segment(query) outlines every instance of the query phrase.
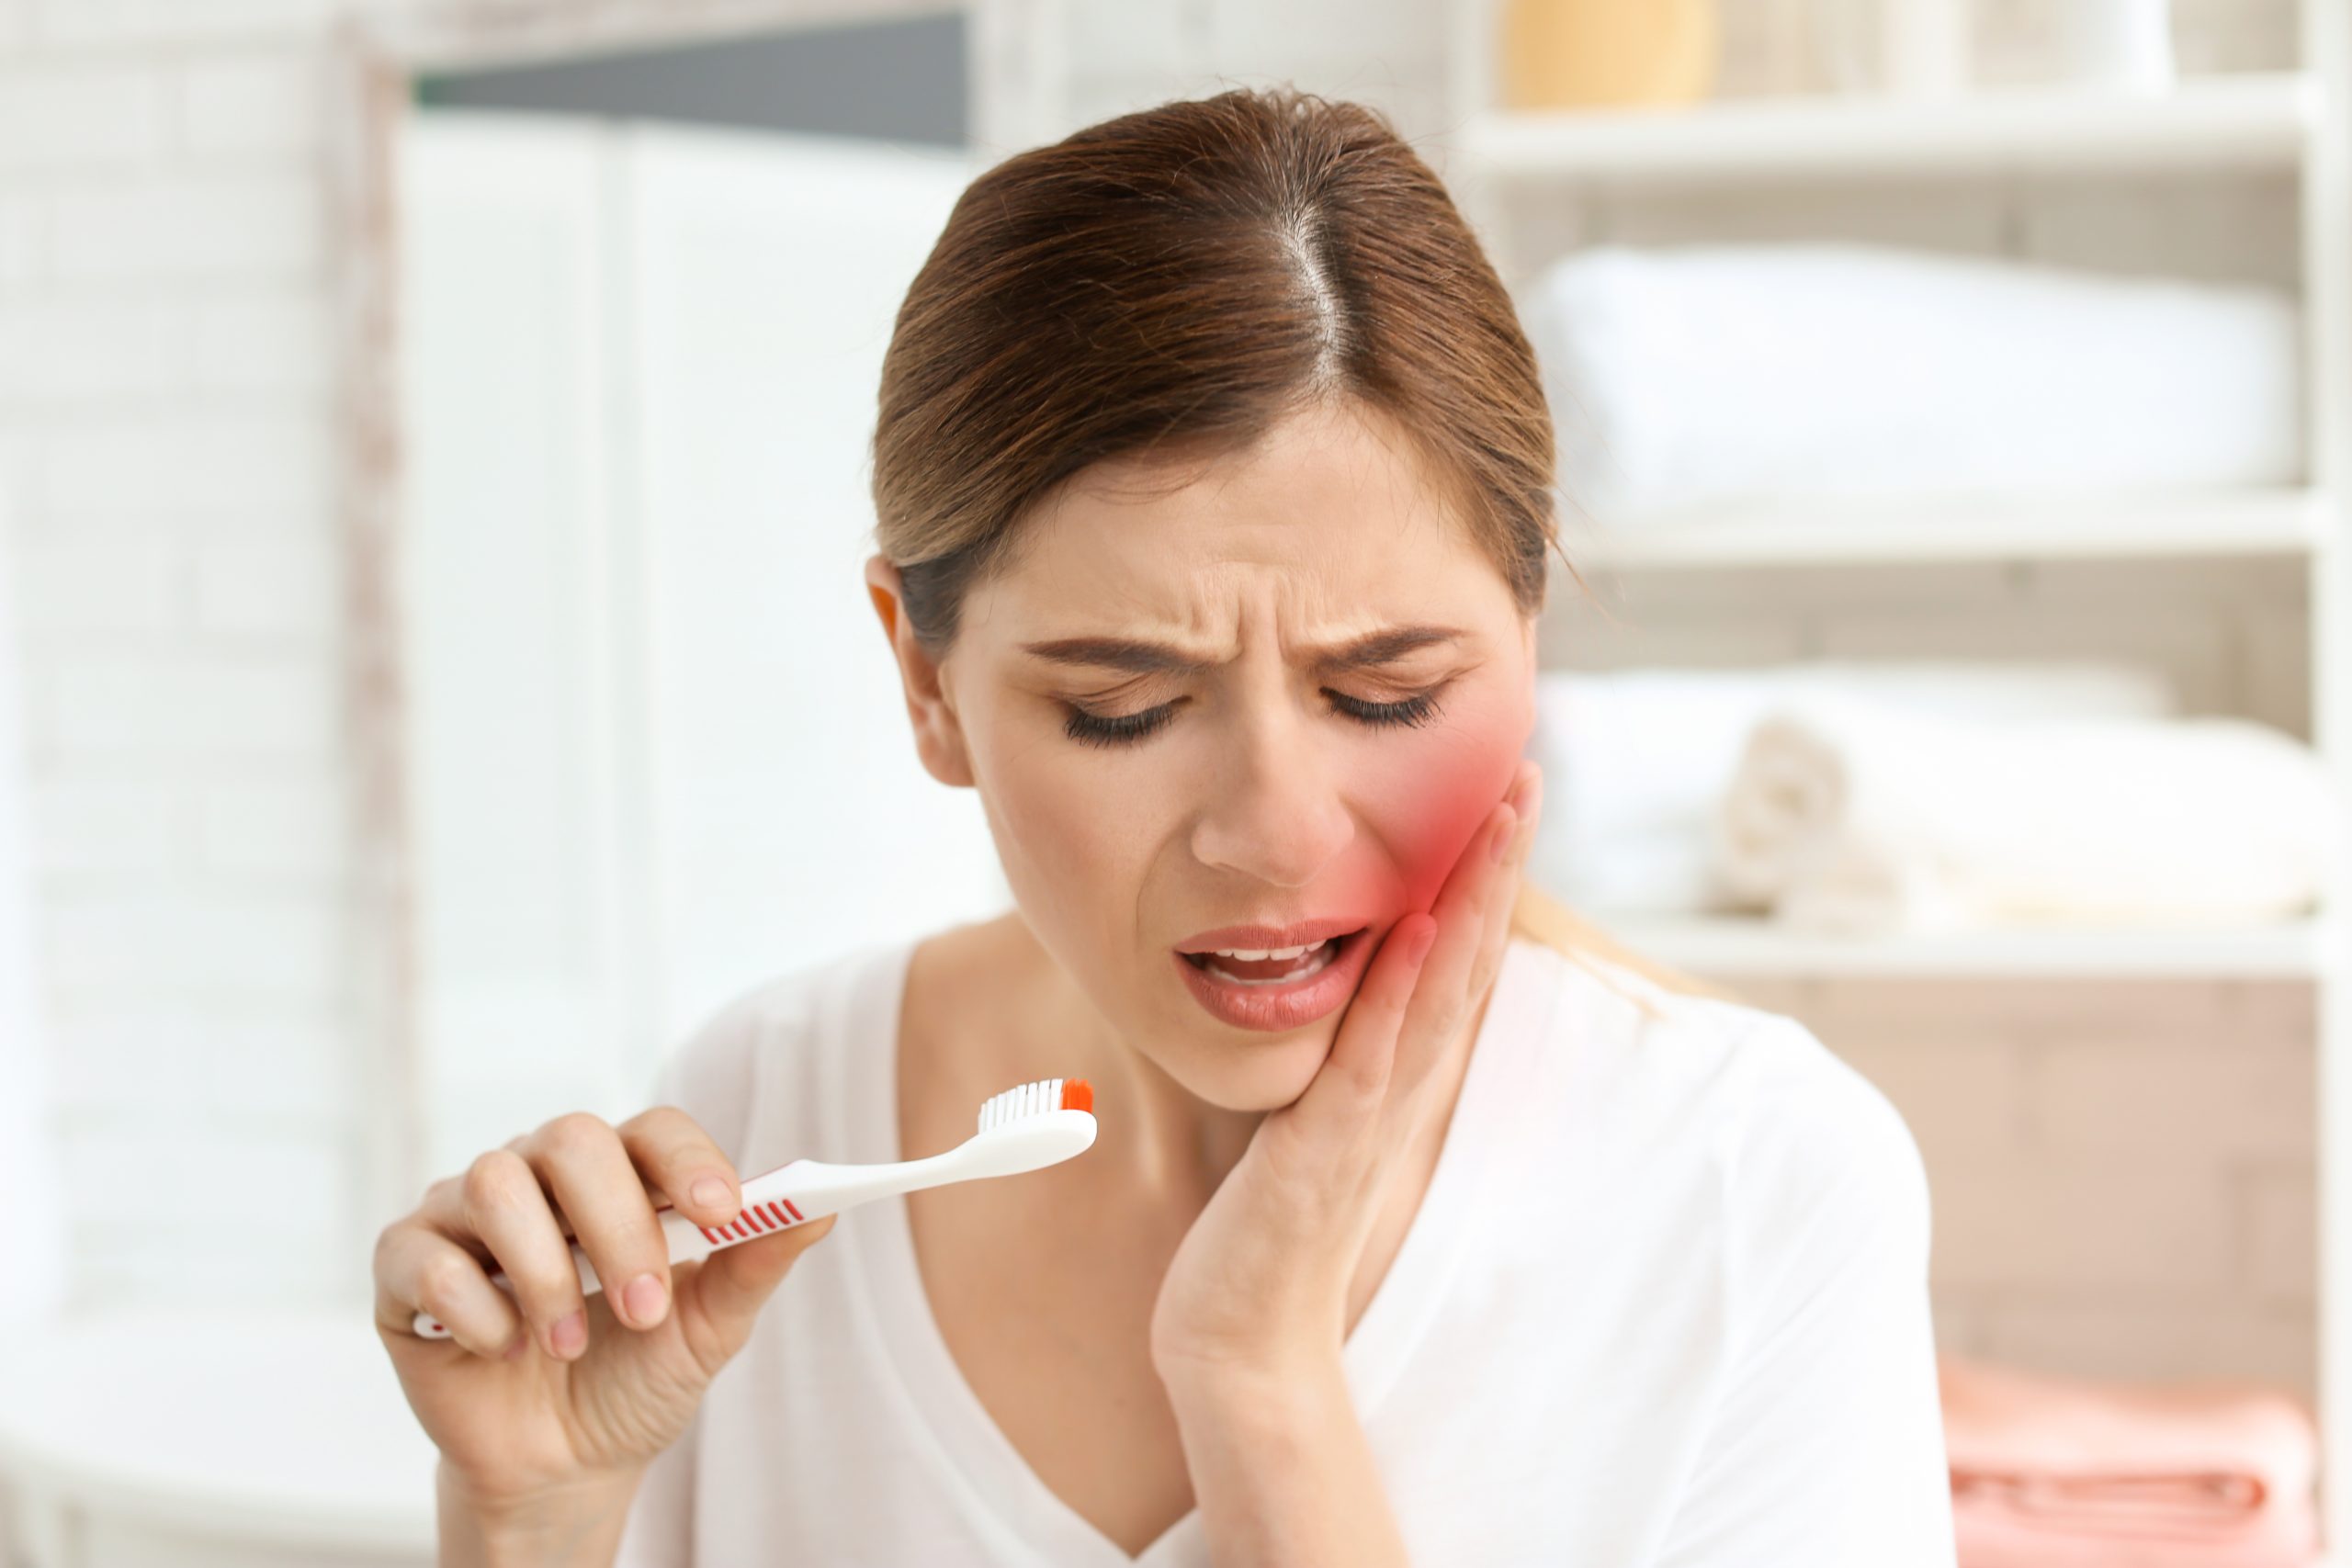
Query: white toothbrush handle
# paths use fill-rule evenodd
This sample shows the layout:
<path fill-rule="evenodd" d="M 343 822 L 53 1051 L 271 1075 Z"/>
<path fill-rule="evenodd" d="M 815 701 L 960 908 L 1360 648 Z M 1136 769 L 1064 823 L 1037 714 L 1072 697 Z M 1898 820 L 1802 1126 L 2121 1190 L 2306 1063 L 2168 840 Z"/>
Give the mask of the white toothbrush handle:
<path fill-rule="evenodd" d="M 1021 1134 L 1005 1131 L 978 1135 L 953 1150 L 922 1159 L 879 1164 L 842 1165 L 798 1159 L 743 1183 L 741 1213 L 730 1224 L 705 1228 L 668 1207 L 658 1213 L 671 1264 L 699 1260 L 716 1251 L 878 1199 L 950 1182 L 1034 1169 L 1077 1153 L 1092 1142 L 1094 1121 L 1085 1111 L 1055 1111 L 1030 1117 Z M 585 1252 L 575 1240 L 570 1249 L 583 1295 L 596 1293 L 605 1288 Z M 412 1325 L 420 1338 L 451 1338 L 449 1331 L 428 1313 L 418 1312 Z M 503 1270 L 492 1273 L 491 1282 L 512 1294 L 513 1285 Z M 1069 1121 L 1068 1129 L 1049 1125 Z"/>

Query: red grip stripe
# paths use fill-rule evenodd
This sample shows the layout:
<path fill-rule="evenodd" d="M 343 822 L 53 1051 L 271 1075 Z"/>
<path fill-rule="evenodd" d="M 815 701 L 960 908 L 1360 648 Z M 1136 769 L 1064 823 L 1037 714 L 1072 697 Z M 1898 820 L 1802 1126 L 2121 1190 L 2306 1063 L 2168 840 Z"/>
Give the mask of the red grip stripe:
<path fill-rule="evenodd" d="M 780 1200 L 783 1206 L 791 1215 L 795 1222 L 801 1221 L 804 1217 L 788 1198 Z"/>

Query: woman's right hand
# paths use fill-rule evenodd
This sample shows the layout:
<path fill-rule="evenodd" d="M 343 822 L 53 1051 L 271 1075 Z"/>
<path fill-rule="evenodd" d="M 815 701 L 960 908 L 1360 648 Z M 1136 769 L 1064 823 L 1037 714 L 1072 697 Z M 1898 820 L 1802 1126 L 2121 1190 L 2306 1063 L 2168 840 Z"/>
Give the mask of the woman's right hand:
<path fill-rule="evenodd" d="M 520 1514 L 612 1486 L 632 1487 L 651 1460 L 683 1434 L 710 1382 L 749 1338 L 759 1309 L 804 1250 L 831 1229 L 831 1214 L 672 1268 L 655 1205 L 664 1200 L 698 1224 L 728 1224 L 741 1213 L 741 1190 L 730 1160 L 683 1110 L 658 1105 L 616 1127 L 587 1112 L 571 1112 L 475 1159 L 464 1174 L 435 1182 L 417 1208 L 381 1231 L 374 1255 L 375 1320 L 411 1406 L 442 1455 L 444 1471 L 470 1504 L 488 1514 Z M 585 1298 L 569 1250 L 576 1235 L 606 1289 Z M 419 1310 L 449 1327 L 452 1339 L 426 1340 L 413 1332 Z M 489 1280 L 500 1269 L 514 1287 L 512 1297 Z M 642 1300 L 645 1275 L 659 1290 Z"/>

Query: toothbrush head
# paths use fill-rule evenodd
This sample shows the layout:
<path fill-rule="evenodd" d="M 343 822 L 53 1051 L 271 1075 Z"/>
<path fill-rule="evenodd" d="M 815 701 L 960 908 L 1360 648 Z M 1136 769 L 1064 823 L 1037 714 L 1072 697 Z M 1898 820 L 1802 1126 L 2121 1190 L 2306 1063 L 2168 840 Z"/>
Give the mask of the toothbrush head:
<path fill-rule="evenodd" d="M 984 1133 L 1034 1114 L 1061 1110 L 1092 1111 L 1091 1088 L 1084 1078 L 1050 1078 L 1030 1082 L 992 1097 L 980 1107 L 978 1130 Z"/>

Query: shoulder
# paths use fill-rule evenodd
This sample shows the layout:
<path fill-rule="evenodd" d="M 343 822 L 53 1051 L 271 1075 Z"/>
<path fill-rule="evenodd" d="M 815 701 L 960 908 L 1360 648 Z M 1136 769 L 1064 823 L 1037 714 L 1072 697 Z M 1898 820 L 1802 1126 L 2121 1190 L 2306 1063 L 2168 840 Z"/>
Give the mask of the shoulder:
<path fill-rule="evenodd" d="M 1928 1182 L 1922 1158 L 1906 1122 L 1884 1093 L 1796 1017 L 1728 998 L 1679 993 L 1600 954 L 1567 955 L 1547 946 L 1540 951 L 1570 1003 L 1553 1010 L 1551 1046 L 1580 1057 L 1563 1087 L 1570 1097 L 1598 1100 L 1602 1122 L 1622 1130 L 1654 1156 L 1680 1149 L 1689 1173 L 1706 1186 L 1735 1247 L 1751 1242 L 1762 1252 L 1824 1224 L 1846 1226 L 1858 1244 L 1925 1253 L 1929 1210 Z"/>
<path fill-rule="evenodd" d="M 906 945 L 895 940 L 864 943 L 770 976 L 738 991 L 714 1009 L 662 1059 L 651 1085 L 651 1102 L 682 1108 L 734 1157 L 741 1155 L 759 1106 L 783 1100 L 811 1106 L 819 1100 L 826 1043 L 843 1030 L 844 1008 L 877 981 Z"/>

